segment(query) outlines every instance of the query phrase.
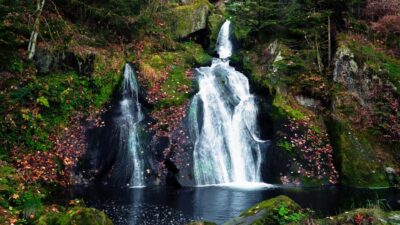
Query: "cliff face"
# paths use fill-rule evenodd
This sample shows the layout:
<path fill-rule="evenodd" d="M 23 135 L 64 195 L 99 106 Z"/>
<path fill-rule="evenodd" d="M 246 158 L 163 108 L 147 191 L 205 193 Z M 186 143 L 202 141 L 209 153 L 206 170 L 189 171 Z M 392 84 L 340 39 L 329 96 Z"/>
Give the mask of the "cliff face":
<path fill-rule="evenodd" d="M 382 54 L 366 43 L 364 47 L 355 47 L 355 43 L 345 39 L 340 42 L 340 46 L 336 54 L 335 65 L 333 76 L 333 82 L 340 84 L 339 90 L 334 93 L 332 104 L 332 114 L 338 124 L 332 126 L 332 139 L 336 146 L 343 177 L 343 183 L 352 186 L 389 186 L 389 182 L 396 182 L 391 171 L 393 166 L 397 164 L 399 159 L 395 156 L 399 146 L 398 139 L 399 117 L 397 112 L 398 98 L 396 85 L 389 79 L 391 71 L 385 69 L 385 63 L 378 58 L 371 55 L 365 62 L 365 54 Z M 391 60 L 388 56 L 386 60 Z"/>

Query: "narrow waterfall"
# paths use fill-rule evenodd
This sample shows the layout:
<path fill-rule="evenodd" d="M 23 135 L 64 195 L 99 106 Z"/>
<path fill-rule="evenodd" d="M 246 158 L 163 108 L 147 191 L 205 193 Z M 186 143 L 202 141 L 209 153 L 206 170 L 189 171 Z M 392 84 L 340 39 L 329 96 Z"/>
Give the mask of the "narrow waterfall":
<path fill-rule="evenodd" d="M 194 151 L 193 155 L 194 171 L 195 180 L 197 185 L 223 184 L 232 183 L 240 184 L 252 182 L 260 182 L 260 176 L 261 154 L 260 145 L 263 141 L 257 139 L 258 131 L 256 120 L 258 111 L 254 96 L 249 92 L 249 80 L 242 74 L 229 65 L 228 59 L 232 54 L 232 43 L 230 40 L 230 29 L 231 25 L 230 21 L 226 21 L 223 25 L 219 34 L 217 45 L 217 49 L 220 59 L 214 58 L 210 67 L 205 67 L 197 68 L 196 72 L 199 85 L 199 91 L 194 97 L 191 104 L 190 115 L 191 137 L 194 143 Z"/>
<path fill-rule="evenodd" d="M 224 59 L 229 58 L 232 54 L 232 43 L 230 40 L 230 33 L 231 23 L 228 19 L 222 26 L 218 36 L 217 43 L 217 49 L 216 49 L 219 55 L 219 58 Z"/>
<path fill-rule="evenodd" d="M 121 90 L 122 98 L 119 103 L 120 111 L 120 116 L 115 119 L 116 126 L 120 127 L 119 128 L 119 146 L 123 148 L 122 151 L 127 151 L 127 155 L 132 156 L 133 171 L 129 186 L 144 186 L 144 179 L 143 175 L 144 171 L 144 160 L 142 155 L 140 151 L 140 144 L 138 136 L 138 123 L 144 119 L 144 118 L 138 98 L 138 84 L 134 72 L 132 68 L 128 63 L 125 67 L 123 85 Z"/>

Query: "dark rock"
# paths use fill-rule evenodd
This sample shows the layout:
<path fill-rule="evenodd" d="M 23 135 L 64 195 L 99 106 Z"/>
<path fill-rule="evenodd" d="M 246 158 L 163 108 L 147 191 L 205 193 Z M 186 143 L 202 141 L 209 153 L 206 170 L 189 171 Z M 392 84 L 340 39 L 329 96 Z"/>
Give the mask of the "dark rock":
<path fill-rule="evenodd" d="M 80 56 L 74 52 L 66 51 L 56 51 L 52 52 L 46 49 L 38 49 L 35 55 L 34 59 L 35 65 L 39 74 L 47 74 L 53 72 L 57 72 L 74 71 L 80 75 L 87 76 L 91 76 L 94 71 L 96 55 L 94 53 L 90 53 L 84 56 Z"/>

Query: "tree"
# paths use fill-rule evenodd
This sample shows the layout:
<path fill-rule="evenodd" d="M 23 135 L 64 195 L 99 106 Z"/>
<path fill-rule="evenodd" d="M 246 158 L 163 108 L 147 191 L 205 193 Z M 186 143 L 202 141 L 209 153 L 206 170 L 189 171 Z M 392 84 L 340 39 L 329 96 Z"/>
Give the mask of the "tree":
<path fill-rule="evenodd" d="M 45 4 L 45 0 L 36 0 L 37 6 L 36 5 L 35 18 L 36 16 L 35 20 L 32 33 L 31 34 L 29 43 L 28 48 L 28 59 L 33 59 L 35 53 L 36 47 L 37 37 L 39 33 L 40 27 L 40 18 Z"/>

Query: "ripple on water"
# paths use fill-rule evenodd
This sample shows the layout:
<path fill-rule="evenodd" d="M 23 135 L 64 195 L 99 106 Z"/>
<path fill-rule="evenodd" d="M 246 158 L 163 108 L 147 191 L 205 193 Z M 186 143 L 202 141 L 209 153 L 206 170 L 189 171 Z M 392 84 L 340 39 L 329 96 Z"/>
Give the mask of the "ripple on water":
<path fill-rule="evenodd" d="M 179 225 L 186 224 L 192 221 L 197 220 L 201 220 L 201 217 L 191 218 L 186 216 L 180 211 L 166 206 L 149 204 L 125 205 L 119 205 L 113 202 L 106 205 L 101 209 L 111 218 L 115 225 Z"/>

